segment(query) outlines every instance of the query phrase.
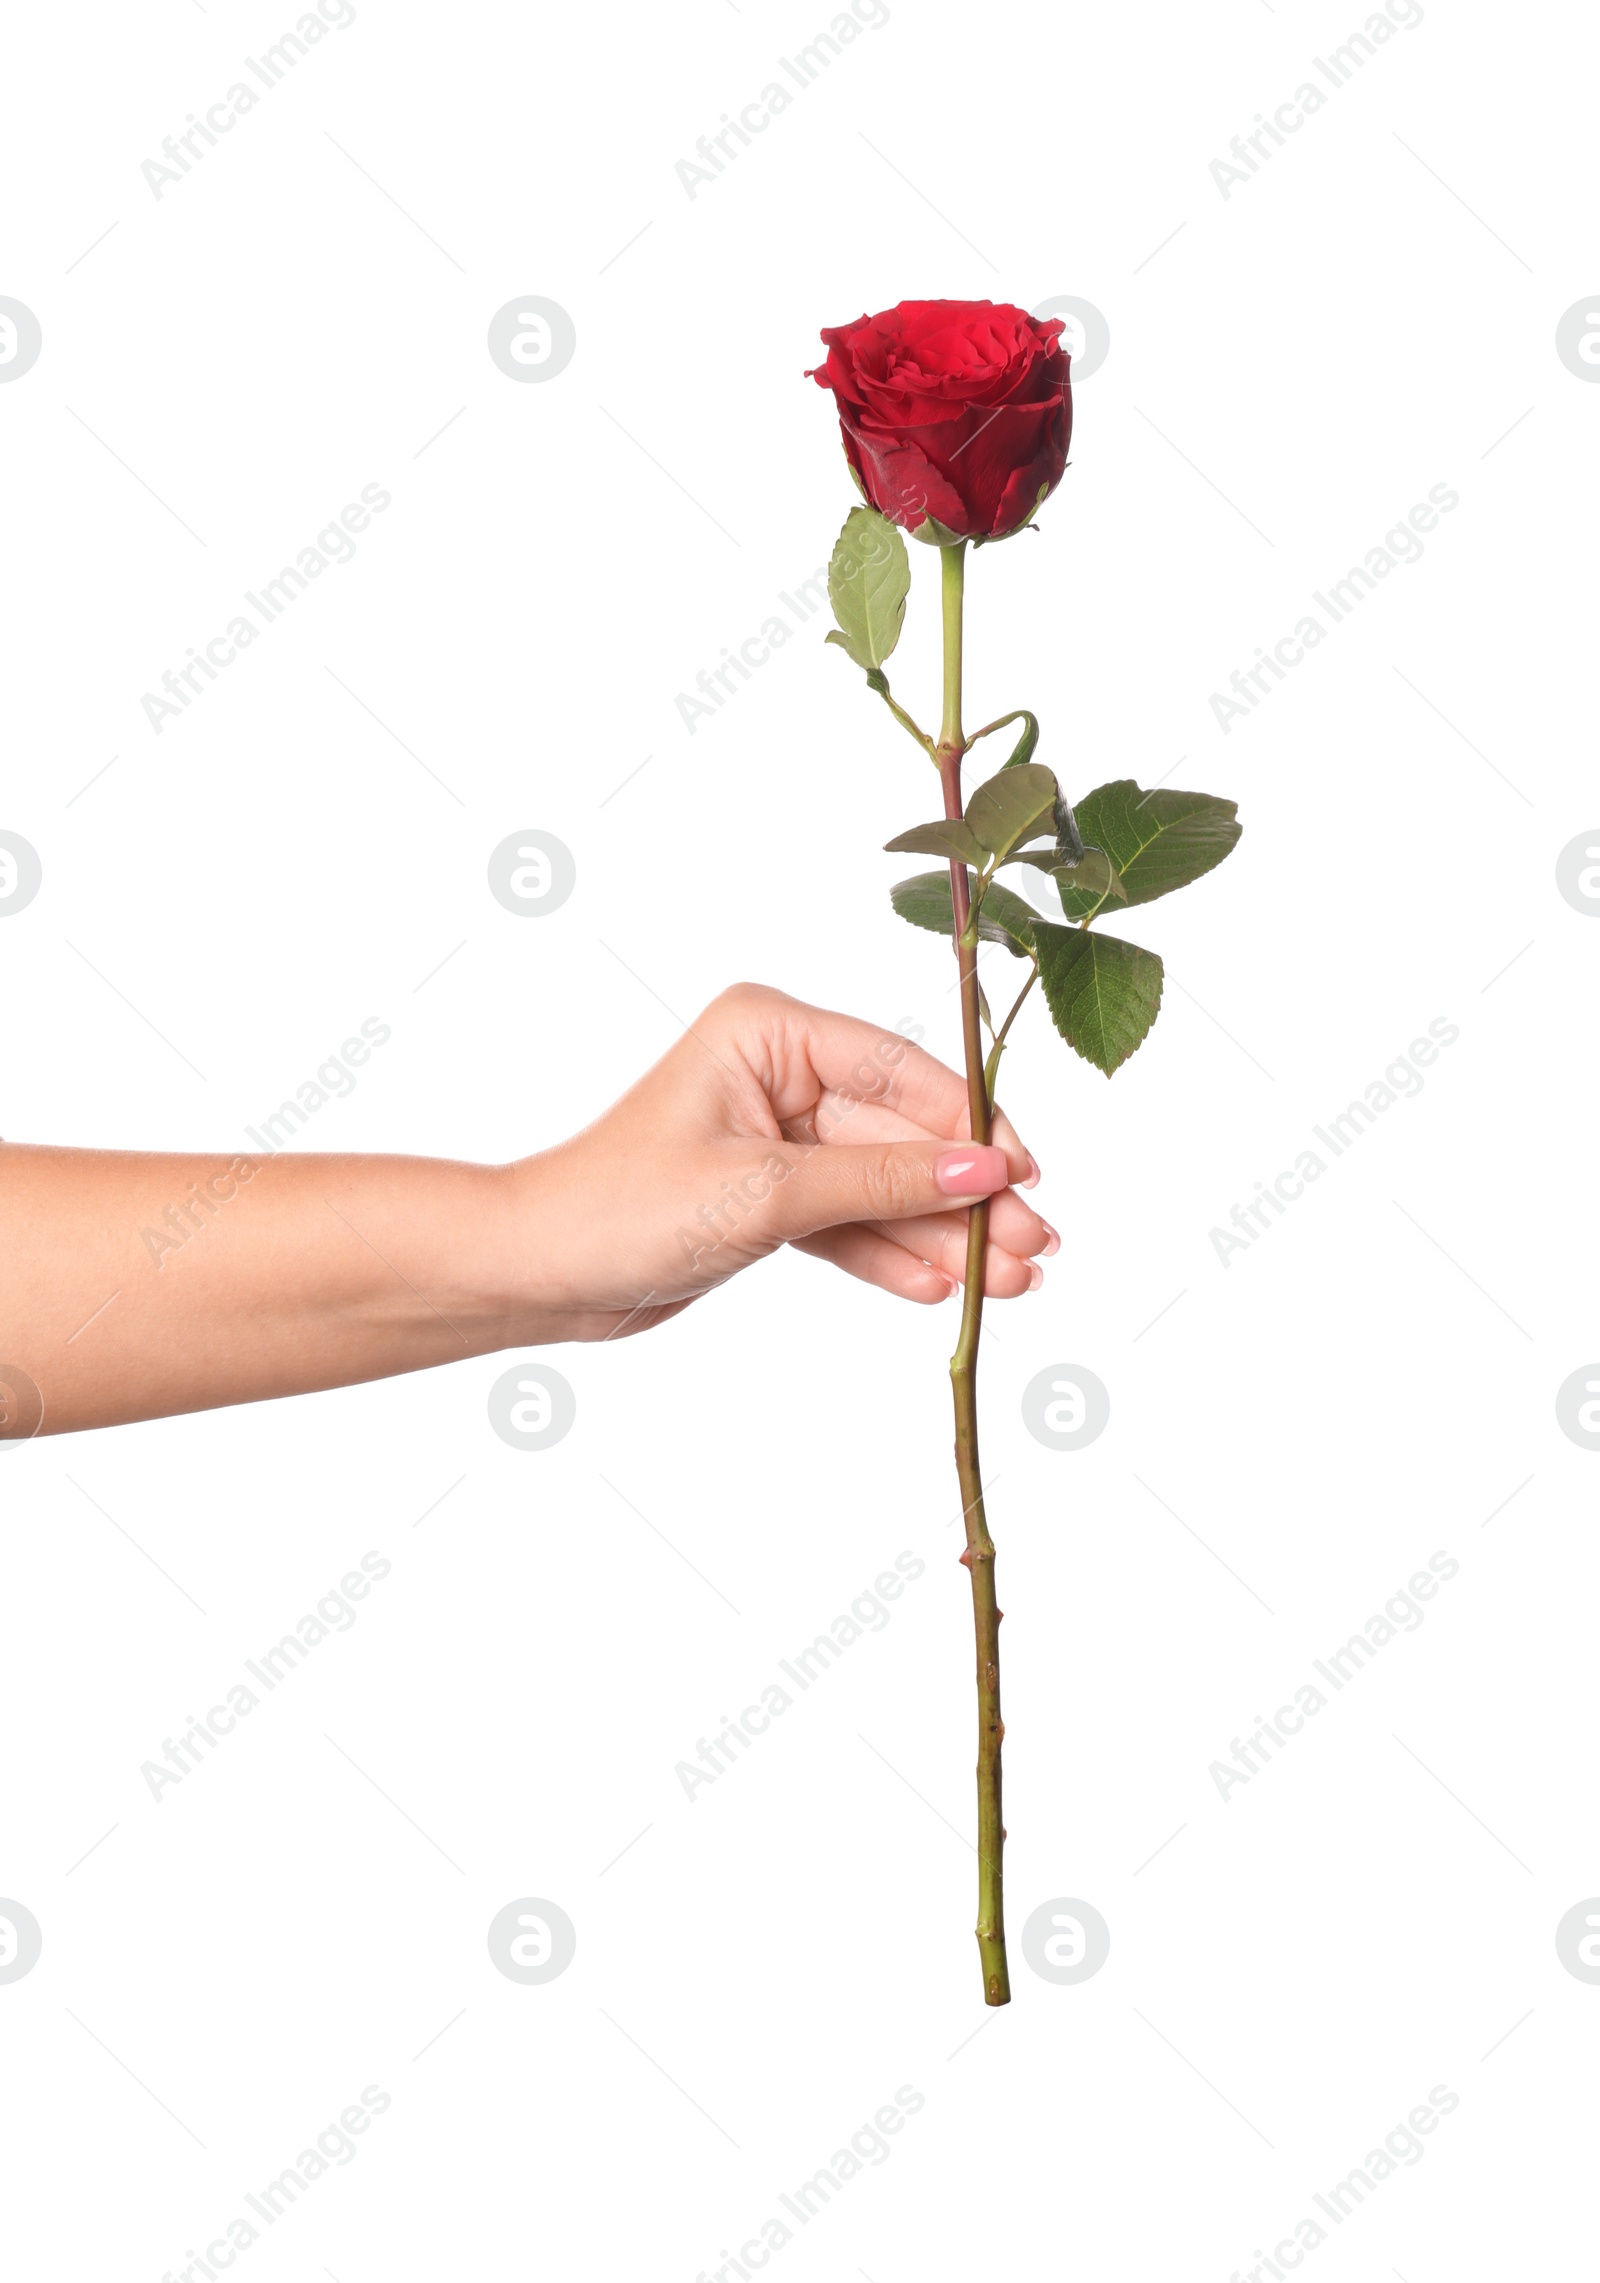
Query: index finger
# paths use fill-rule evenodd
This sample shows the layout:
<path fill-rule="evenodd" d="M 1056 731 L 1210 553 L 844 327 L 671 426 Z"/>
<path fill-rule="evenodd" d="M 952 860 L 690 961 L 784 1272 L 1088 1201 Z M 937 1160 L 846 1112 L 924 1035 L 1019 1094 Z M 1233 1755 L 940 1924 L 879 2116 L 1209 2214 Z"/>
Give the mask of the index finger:
<path fill-rule="evenodd" d="M 758 1072 L 778 1119 L 793 1118 L 814 1107 L 820 1094 L 828 1091 L 848 1101 L 871 1101 L 890 1107 L 928 1132 L 957 1140 L 971 1138 L 967 1080 L 901 1033 L 838 1012 L 816 1008 L 774 992 L 763 992 L 758 1030 L 767 1065 Z M 1037 1168 L 1008 1118 L 996 1114 L 992 1139 L 1004 1151 L 1014 1183 L 1037 1180 Z M 740 1048 L 754 1063 L 755 1038 L 739 1037 Z"/>

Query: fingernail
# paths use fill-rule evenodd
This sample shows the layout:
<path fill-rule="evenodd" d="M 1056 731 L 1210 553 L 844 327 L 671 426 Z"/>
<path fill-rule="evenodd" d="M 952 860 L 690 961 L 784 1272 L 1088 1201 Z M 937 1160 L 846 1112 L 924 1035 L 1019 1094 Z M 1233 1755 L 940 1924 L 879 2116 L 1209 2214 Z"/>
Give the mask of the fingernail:
<path fill-rule="evenodd" d="M 1042 1286 L 1044 1279 L 1044 1272 L 1037 1261 L 1032 1261 L 1030 1265 L 1030 1290 L 1037 1290 Z"/>
<path fill-rule="evenodd" d="M 1029 1171 L 1019 1186 L 1030 1189 L 1038 1185 L 1041 1178 L 1041 1170 L 1031 1153 L 1026 1153 Z"/>
<path fill-rule="evenodd" d="M 1044 1257 L 1048 1258 L 1053 1256 L 1060 1250 L 1061 1240 L 1059 1232 L 1046 1222 L 1041 1224 L 1045 1227 L 1048 1242 L 1044 1249 Z"/>
<path fill-rule="evenodd" d="M 937 1161 L 934 1169 L 936 1184 L 943 1194 L 965 1197 L 987 1196 L 1007 1186 L 1009 1175 L 1004 1151 L 992 1145 L 981 1145 L 947 1153 Z"/>

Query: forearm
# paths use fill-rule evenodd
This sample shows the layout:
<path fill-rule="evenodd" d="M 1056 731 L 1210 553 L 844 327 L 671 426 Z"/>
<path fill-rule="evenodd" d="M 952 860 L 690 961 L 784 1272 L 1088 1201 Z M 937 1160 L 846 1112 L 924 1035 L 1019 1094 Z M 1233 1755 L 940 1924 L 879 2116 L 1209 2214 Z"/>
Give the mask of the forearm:
<path fill-rule="evenodd" d="M 746 984 L 721 995 L 612 1107 L 571 1139 L 500 1168 L 399 1156 L 135 1154 L 0 1144 L 0 1439 L 65 1432 L 347 1385 L 517 1346 L 630 1337 L 653 1328 L 784 1243 L 816 1253 L 870 1283 L 925 1305 L 945 1299 L 967 1267 L 966 1202 L 991 1198 L 985 1288 L 998 1297 L 1032 1289 L 1055 1236 L 1008 1185 L 1038 1172 L 1002 1117 L 990 1147 L 969 1143 L 963 1082 L 900 1035 Z"/>
<path fill-rule="evenodd" d="M 526 1283 L 525 1197 L 531 1171 L 406 1157 L 278 1155 L 270 1158 L 120 1153 L 0 1146 L 0 1364 L 25 1371 L 42 1393 L 44 1434 L 322 1389 L 417 1369 L 551 1334 L 538 1320 Z"/>

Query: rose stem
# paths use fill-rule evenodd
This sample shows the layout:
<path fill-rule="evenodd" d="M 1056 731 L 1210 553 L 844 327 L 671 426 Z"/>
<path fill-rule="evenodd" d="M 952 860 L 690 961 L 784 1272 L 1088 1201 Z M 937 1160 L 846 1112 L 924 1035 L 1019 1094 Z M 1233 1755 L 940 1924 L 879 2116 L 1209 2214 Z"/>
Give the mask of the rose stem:
<path fill-rule="evenodd" d="M 969 1207 L 967 1258 L 960 1332 L 950 1366 L 955 1418 L 955 1452 L 965 1520 L 966 1548 L 961 1558 L 971 1578 L 976 1641 L 979 1903 L 976 1927 L 986 2003 L 995 2007 L 1010 2002 L 1004 1930 L 1001 1799 L 1001 1712 L 995 1554 L 984 1511 L 977 1431 L 976 1372 L 983 1304 L 989 1210 L 985 1199 Z M 965 744 L 961 723 L 962 673 L 962 614 L 966 541 L 942 547 L 943 713 L 937 754 L 948 818 L 962 816 L 961 765 Z M 951 881 L 972 1141 L 987 1144 L 991 1135 L 991 1110 L 980 1026 L 975 934 L 972 924 L 966 864 L 952 860 Z"/>

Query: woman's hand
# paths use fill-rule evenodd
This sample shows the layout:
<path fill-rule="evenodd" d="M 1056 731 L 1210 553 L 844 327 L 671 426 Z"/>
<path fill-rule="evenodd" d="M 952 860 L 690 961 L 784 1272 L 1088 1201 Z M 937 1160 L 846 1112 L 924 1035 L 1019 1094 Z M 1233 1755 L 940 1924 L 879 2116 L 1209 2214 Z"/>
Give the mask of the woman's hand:
<path fill-rule="evenodd" d="M 512 1346 L 622 1336 L 658 1323 L 786 1242 L 914 1302 L 944 1299 L 964 1274 L 967 1202 L 993 1196 L 985 1290 L 1008 1297 L 1032 1288 L 1057 1238 L 1009 1185 L 1036 1181 L 1038 1171 L 1003 1117 L 989 1148 L 970 1145 L 964 1082 L 900 1035 L 745 984 L 724 993 L 615 1106 L 573 1140 L 507 1167 L 382 1156 L 176 1156 L 0 1145 L 0 1439 L 63 1431 L 344 1385 Z"/>
<path fill-rule="evenodd" d="M 524 1283 L 560 1321 L 542 1337 L 592 1339 L 649 1327 L 787 1242 L 907 1300 L 934 1303 L 954 1293 L 965 1272 L 967 1203 L 992 1195 L 985 1291 L 996 1297 L 1017 1297 L 1042 1281 L 1035 1257 L 1054 1253 L 1060 1240 L 1010 1185 L 1036 1183 L 1039 1171 L 1004 1116 L 995 1119 L 995 1146 L 972 1149 L 965 1081 L 896 1032 L 814 1008 L 762 986 L 744 984 L 724 992 L 616 1105 L 575 1139 L 510 1170 L 530 1202 L 523 1222 L 542 1257 L 525 1256 Z"/>

